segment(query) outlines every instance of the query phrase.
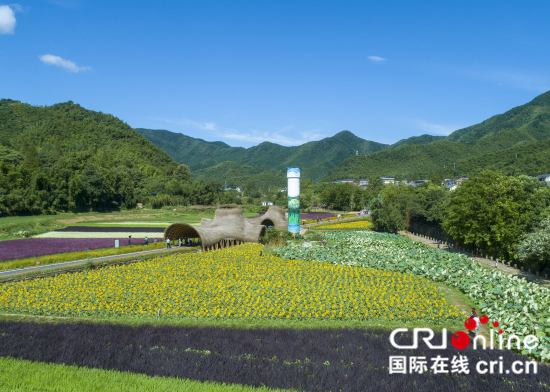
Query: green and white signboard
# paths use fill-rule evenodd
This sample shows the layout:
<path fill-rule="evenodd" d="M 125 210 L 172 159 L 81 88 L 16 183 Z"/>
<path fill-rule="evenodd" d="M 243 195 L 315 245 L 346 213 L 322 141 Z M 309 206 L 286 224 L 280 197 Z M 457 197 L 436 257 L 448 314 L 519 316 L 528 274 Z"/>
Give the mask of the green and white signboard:
<path fill-rule="evenodd" d="M 299 198 L 300 194 L 300 168 L 287 168 L 288 190 L 288 231 L 294 233 L 299 233 L 300 229 L 300 217 L 299 212 L 300 202 Z"/>

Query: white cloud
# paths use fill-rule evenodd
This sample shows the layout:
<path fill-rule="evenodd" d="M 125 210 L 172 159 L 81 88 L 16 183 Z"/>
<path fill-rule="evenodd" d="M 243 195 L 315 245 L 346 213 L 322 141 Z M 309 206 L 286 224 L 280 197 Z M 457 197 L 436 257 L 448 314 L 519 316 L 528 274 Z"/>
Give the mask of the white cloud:
<path fill-rule="evenodd" d="M 58 66 L 66 69 L 71 72 L 78 73 L 76 72 L 86 71 L 91 69 L 91 67 L 83 66 L 78 66 L 73 62 L 51 54 L 45 54 L 47 55 L 38 56 L 41 61 L 46 64 Z"/>
<path fill-rule="evenodd" d="M 29 10 L 31 8 L 27 6 L 25 9 L 20 5 L 18 4 L 13 3 L 15 4 L 10 4 L 9 7 L 11 7 L 12 10 L 16 12 L 25 12 Z"/>
<path fill-rule="evenodd" d="M 15 12 L 10 6 L 4 5 L 0 5 L 0 34 L 14 34 L 14 31 L 16 24 Z M 21 6 L 16 5 L 12 6 L 17 10 L 19 10 Z"/>
<path fill-rule="evenodd" d="M 205 131 L 209 131 L 212 136 L 223 140 L 226 139 L 256 144 L 267 141 L 288 146 L 294 146 L 303 144 L 314 140 L 318 140 L 325 137 L 319 130 L 312 130 L 299 132 L 293 131 L 293 134 L 302 136 L 298 138 L 284 135 L 295 127 L 293 126 L 288 126 L 275 131 L 262 131 L 252 130 L 249 132 L 240 132 L 234 129 L 221 127 L 212 122 L 200 122 L 184 118 L 182 119 L 162 119 L 156 119 L 172 125 L 187 128 L 192 128 Z M 197 137 L 192 135 L 188 136 Z"/>
<path fill-rule="evenodd" d="M 413 126 L 419 130 L 426 133 L 431 134 L 442 135 L 447 136 L 456 130 L 463 128 L 462 126 L 452 125 L 445 125 L 429 123 L 419 120 L 412 120 Z"/>
<path fill-rule="evenodd" d="M 293 146 L 301 145 L 310 141 L 319 140 L 325 136 L 317 131 L 318 130 L 301 132 L 299 134 L 302 138 L 289 137 L 285 135 L 280 131 L 276 132 L 270 132 L 266 131 L 264 132 L 254 131 L 247 133 L 240 133 L 230 129 L 228 132 L 222 132 L 218 133 L 218 136 L 223 138 L 242 141 L 252 143 L 260 143 L 266 141 L 282 145 Z"/>
<path fill-rule="evenodd" d="M 371 62 L 376 63 L 381 63 L 386 61 L 386 59 L 382 57 L 376 56 L 368 56 L 368 58 Z"/>
<path fill-rule="evenodd" d="M 189 127 L 197 129 L 214 131 L 218 130 L 216 124 L 211 122 L 205 122 L 203 123 L 183 118 L 184 119 L 177 119 L 173 120 L 167 119 L 158 119 L 166 123 L 178 126 Z"/>

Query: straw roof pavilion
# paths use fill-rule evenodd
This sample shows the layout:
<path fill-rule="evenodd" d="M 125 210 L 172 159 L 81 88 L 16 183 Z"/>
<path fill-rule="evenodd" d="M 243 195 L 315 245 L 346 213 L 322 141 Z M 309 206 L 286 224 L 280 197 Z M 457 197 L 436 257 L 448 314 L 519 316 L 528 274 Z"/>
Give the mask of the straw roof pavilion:
<path fill-rule="evenodd" d="M 257 217 L 248 219 L 252 222 L 250 223 L 268 226 L 273 226 L 279 229 L 284 230 L 288 230 L 288 221 L 285 215 L 284 209 L 278 206 L 270 206 L 268 210 L 264 215 Z"/>
<path fill-rule="evenodd" d="M 263 216 L 258 218 L 250 219 L 245 218 L 241 208 L 237 206 L 222 206 L 216 209 L 214 219 L 201 219 L 201 228 L 185 223 L 175 223 L 168 226 L 164 233 L 164 239 L 175 240 L 179 238 L 200 238 L 204 250 L 221 248 L 246 242 L 252 242 L 257 243 L 260 236 L 265 234 L 266 226 L 271 225 L 275 226 L 275 221 L 281 227 L 287 228 L 286 220 L 283 209 L 270 211 Z"/>

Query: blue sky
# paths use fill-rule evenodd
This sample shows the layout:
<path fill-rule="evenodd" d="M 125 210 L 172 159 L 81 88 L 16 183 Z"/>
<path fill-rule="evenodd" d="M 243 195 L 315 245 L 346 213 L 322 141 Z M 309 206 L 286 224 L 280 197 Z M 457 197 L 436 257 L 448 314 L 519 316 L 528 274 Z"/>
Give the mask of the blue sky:
<path fill-rule="evenodd" d="M 486 1 L 482 2 L 402 1 L 166 1 L 144 2 L 65 0 L 39 1 L 19 1 L 15 3 L 0 3 L 0 98 L 9 98 L 36 105 L 50 105 L 71 100 L 85 108 L 115 115 L 133 127 L 164 129 L 211 141 L 220 140 L 234 146 L 248 147 L 266 140 L 285 145 L 297 145 L 348 130 L 365 139 L 386 143 L 421 134 L 445 135 L 525 103 L 550 89 L 550 52 L 547 47 L 550 37 L 550 1 Z"/>

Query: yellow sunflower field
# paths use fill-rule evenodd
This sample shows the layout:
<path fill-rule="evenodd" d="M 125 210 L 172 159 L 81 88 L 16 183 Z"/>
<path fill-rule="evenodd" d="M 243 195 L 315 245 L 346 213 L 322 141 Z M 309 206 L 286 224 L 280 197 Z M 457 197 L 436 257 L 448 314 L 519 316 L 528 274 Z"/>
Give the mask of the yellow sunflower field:
<path fill-rule="evenodd" d="M 257 244 L 246 244 L 226 249 L 204 253 L 176 254 L 129 265 L 111 267 L 52 277 L 3 284 L 0 288 L 0 311 L 25 314 L 70 316 L 126 316 L 133 317 L 156 316 L 159 309 L 164 317 L 272 319 L 323 319 L 366 320 L 370 319 L 447 321 L 459 317 L 459 309 L 447 303 L 434 284 L 421 277 L 361 267 L 337 265 L 320 262 L 288 260 L 260 253 L 264 248 Z"/>
<path fill-rule="evenodd" d="M 359 221 L 344 222 L 346 221 L 335 223 L 330 223 L 312 227 L 309 229 L 317 229 L 321 230 L 330 229 L 340 230 L 345 229 L 364 229 L 369 227 L 372 223 L 368 221 L 364 220 L 357 220 Z"/>

